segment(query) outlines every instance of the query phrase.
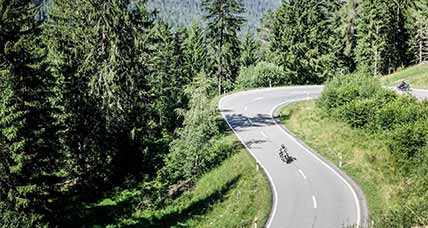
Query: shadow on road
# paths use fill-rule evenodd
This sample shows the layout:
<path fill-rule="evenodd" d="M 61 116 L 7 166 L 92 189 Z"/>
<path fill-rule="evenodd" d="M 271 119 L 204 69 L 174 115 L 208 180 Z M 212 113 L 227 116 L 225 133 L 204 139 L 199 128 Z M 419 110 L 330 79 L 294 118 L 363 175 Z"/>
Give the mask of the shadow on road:
<path fill-rule="evenodd" d="M 227 114 L 226 117 L 228 121 L 235 130 L 239 131 L 245 128 L 254 127 L 261 127 L 266 126 L 275 125 L 275 122 L 270 115 L 264 114 L 260 114 L 251 117 L 240 114 Z"/>

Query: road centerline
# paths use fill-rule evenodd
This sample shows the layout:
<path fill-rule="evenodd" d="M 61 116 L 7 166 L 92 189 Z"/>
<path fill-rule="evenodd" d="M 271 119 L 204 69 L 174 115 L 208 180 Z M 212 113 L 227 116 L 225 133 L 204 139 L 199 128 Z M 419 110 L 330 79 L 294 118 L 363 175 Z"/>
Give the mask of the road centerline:
<path fill-rule="evenodd" d="M 312 196 L 313 204 L 314 209 L 317 209 L 317 201 L 315 196 L 314 195 Z"/>
<path fill-rule="evenodd" d="M 306 180 L 307 178 L 303 171 L 300 169 L 298 171 L 301 175 L 303 178 L 304 179 Z"/>

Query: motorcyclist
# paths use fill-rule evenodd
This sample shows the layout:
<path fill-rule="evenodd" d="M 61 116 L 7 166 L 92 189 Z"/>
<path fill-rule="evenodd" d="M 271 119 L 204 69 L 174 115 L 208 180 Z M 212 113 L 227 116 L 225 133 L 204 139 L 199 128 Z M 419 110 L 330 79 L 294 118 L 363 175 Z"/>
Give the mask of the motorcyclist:
<path fill-rule="evenodd" d="M 280 157 L 283 162 L 287 162 L 290 158 L 290 156 L 288 152 L 288 150 L 284 144 L 282 144 L 280 148 L 279 153 Z"/>
<path fill-rule="evenodd" d="M 398 86 L 397 88 L 402 91 L 406 91 L 410 90 L 410 84 L 403 80 Z"/>

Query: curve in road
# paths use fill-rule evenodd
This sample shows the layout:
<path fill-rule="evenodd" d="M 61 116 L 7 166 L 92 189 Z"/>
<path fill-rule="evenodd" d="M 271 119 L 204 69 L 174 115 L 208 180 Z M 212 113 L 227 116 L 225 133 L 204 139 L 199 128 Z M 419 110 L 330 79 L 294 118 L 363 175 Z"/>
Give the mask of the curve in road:
<path fill-rule="evenodd" d="M 317 98 L 322 92 L 323 86 L 304 86 L 300 87 L 294 87 L 263 89 L 241 92 L 223 97 L 219 103 L 219 108 L 224 118 L 243 144 L 265 171 L 270 181 L 273 194 L 273 208 L 266 227 L 322 227 L 367 226 L 368 216 L 367 204 L 362 191 L 355 182 L 336 167 L 311 150 L 284 128 L 274 116 L 275 112 L 282 106 L 292 102 Z M 286 144 L 290 152 L 297 160 L 290 164 L 285 164 L 279 160 L 278 149 L 281 144 Z M 419 90 L 414 92 L 419 98 L 428 97 L 428 92 Z"/>

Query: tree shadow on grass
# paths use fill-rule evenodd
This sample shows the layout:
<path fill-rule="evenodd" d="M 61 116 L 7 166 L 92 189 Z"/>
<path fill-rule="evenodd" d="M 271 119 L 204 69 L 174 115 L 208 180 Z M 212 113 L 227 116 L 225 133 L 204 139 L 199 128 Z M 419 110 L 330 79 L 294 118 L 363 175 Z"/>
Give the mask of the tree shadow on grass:
<path fill-rule="evenodd" d="M 223 186 L 204 198 L 198 200 L 193 202 L 185 208 L 175 210 L 159 218 L 155 217 L 139 219 L 138 224 L 125 227 L 167 227 L 176 226 L 195 216 L 206 214 L 212 205 L 222 202 L 226 199 L 225 195 L 234 188 L 241 177 L 242 176 L 238 175 L 223 185 Z"/>
<path fill-rule="evenodd" d="M 159 217 L 155 215 L 148 217 L 140 218 L 136 218 L 132 215 L 135 211 L 136 206 L 140 197 L 131 197 L 114 205 L 106 205 L 85 209 L 84 214 L 80 219 L 76 220 L 76 224 L 67 224 L 79 227 L 104 227 L 109 224 L 117 224 L 119 219 L 128 219 L 137 224 L 133 225 L 121 225 L 121 227 L 162 227 L 181 226 L 179 225 L 194 216 L 206 214 L 212 205 L 219 203 L 225 200 L 225 195 L 235 187 L 241 176 L 239 175 L 230 180 L 218 189 L 203 198 L 190 203 L 186 208 L 178 208 L 167 213 Z"/>

